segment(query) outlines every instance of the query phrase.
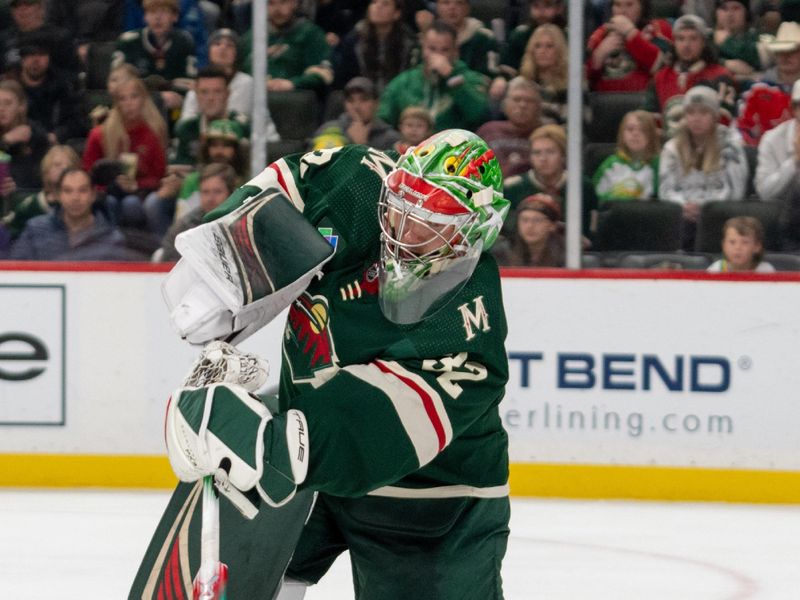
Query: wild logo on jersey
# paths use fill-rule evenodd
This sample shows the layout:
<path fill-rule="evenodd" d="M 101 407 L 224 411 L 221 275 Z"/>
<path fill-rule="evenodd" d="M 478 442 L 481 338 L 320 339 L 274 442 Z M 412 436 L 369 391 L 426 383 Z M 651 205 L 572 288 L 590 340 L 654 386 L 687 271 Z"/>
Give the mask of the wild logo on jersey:
<path fill-rule="evenodd" d="M 309 383 L 315 386 L 325 382 L 336 371 L 338 362 L 330 329 L 328 300 L 323 296 L 319 295 L 312 296 L 305 291 L 291 306 L 284 337 L 285 352 L 289 350 L 291 355 L 286 362 L 290 366 L 293 383 Z M 291 351 L 285 347 L 291 345 Z"/>

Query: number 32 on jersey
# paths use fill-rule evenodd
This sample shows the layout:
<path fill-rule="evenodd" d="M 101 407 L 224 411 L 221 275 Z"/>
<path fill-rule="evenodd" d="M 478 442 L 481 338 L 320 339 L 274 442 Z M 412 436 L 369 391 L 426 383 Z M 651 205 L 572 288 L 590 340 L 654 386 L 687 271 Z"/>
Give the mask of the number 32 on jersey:
<path fill-rule="evenodd" d="M 457 399 L 463 390 L 459 382 L 466 381 L 481 381 L 487 378 L 487 370 L 485 366 L 472 361 L 467 361 L 467 353 L 463 352 L 458 354 L 437 359 L 423 360 L 422 369 L 430 372 L 441 373 L 436 379 L 441 388 L 453 398 Z"/>

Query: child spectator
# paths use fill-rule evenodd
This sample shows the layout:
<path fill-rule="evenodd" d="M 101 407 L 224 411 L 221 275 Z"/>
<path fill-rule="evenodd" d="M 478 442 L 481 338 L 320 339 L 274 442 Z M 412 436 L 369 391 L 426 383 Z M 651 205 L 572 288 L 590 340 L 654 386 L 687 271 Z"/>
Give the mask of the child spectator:
<path fill-rule="evenodd" d="M 371 80 L 364 77 L 355 77 L 344 87 L 344 112 L 335 120 L 323 124 L 314 135 L 311 145 L 313 150 L 337 147 L 348 144 L 364 144 L 383 150 L 389 149 L 400 139 L 400 134 L 386 123 L 377 117 L 378 97 L 375 87 Z"/>
<path fill-rule="evenodd" d="M 65 170 L 80 167 L 80 158 L 72 147 L 64 145 L 58 145 L 50 148 L 44 156 L 41 162 L 41 177 L 43 186 L 42 190 L 26 197 L 15 206 L 12 211 L 3 217 L 2 221 L 13 240 L 18 237 L 28 220 L 37 216 L 50 213 L 57 202 L 57 188 L 59 179 Z"/>
<path fill-rule="evenodd" d="M 333 63 L 335 74 L 334 88 L 340 89 L 355 76 L 367 77 L 375 84 L 379 95 L 391 79 L 411 66 L 417 52 L 417 43 L 414 34 L 402 20 L 404 0 L 372 0 L 367 9 L 366 18 L 358 22 L 350 33 L 346 35 L 333 54 Z"/>
<path fill-rule="evenodd" d="M 722 251 L 723 257 L 708 267 L 707 271 L 715 273 L 730 272 L 747 272 L 770 273 L 775 272 L 775 268 L 770 263 L 763 261 L 763 243 L 764 233 L 762 224 L 757 218 L 750 216 L 738 216 L 727 220 L 723 227 Z"/>
<path fill-rule="evenodd" d="M 126 172 L 116 177 L 113 185 L 107 192 L 122 203 L 118 206 L 117 223 L 141 225 L 144 221 L 144 213 L 141 206 L 141 199 L 147 192 L 157 188 L 166 171 L 167 126 L 163 118 L 153 103 L 142 80 L 135 78 L 122 82 L 114 99 L 113 106 L 104 122 L 90 130 L 82 160 L 83 168 L 88 171 L 101 159 L 110 159 L 125 163 Z"/>
<path fill-rule="evenodd" d="M 620 123 L 617 139 L 617 149 L 615 153 L 604 160 L 594 174 L 593 181 L 599 201 L 620 200 L 646 200 L 656 198 L 658 190 L 658 167 L 660 147 L 659 133 L 652 113 L 642 110 L 628 112 Z"/>
<path fill-rule="evenodd" d="M 654 73 L 662 66 L 672 45 L 672 31 L 670 26 L 664 19 L 652 19 L 650 13 L 650 0 L 612 0 L 612 17 L 591 34 L 587 44 L 590 55 L 587 61 L 587 75 L 590 89 L 597 91 L 638 91 L 646 89 L 650 82 Z"/>
<path fill-rule="evenodd" d="M 9 172 L 0 184 L 0 195 L 7 197 L 18 189 L 32 190 L 41 188 L 41 180 L 39 170 L 41 161 L 48 149 L 49 145 L 46 131 L 38 124 L 29 120 L 27 113 L 27 100 L 22 86 L 14 80 L 0 81 L 0 152 L 10 156 Z"/>
<path fill-rule="evenodd" d="M 433 121 L 428 111 L 422 107 L 412 106 L 403 110 L 399 119 L 398 129 L 401 137 L 394 145 L 393 147 L 398 153 L 403 154 L 410 148 L 419 144 L 433 134 Z"/>
<path fill-rule="evenodd" d="M 178 17 L 178 0 L 144 0 L 142 4 L 144 12 L 145 27 L 123 33 L 118 39 L 116 49 L 111 64 L 115 66 L 125 62 L 135 65 L 140 77 L 147 81 L 149 87 L 160 91 L 165 105 L 169 109 L 180 109 L 183 102 L 183 96 L 191 86 L 191 80 L 196 74 L 196 62 L 194 42 L 189 34 L 175 27 Z"/>
<path fill-rule="evenodd" d="M 675 136 L 667 142 L 661 153 L 659 169 L 659 199 L 682 203 L 684 228 L 682 236 L 684 250 L 693 249 L 696 226 L 702 204 L 710 201 L 743 199 L 748 175 L 748 166 L 741 139 L 737 130 L 719 123 L 720 109 L 719 99 L 715 91 L 705 86 L 696 86 L 688 91 L 683 98 L 684 119 Z"/>
<path fill-rule="evenodd" d="M 516 213 L 516 223 L 510 240 L 500 240 L 492 249 L 492 253 L 500 266 L 529 267 L 565 267 L 565 248 L 563 224 L 561 220 L 561 208 L 549 195 L 540 193 L 524 198 L 518 206 Z"/>

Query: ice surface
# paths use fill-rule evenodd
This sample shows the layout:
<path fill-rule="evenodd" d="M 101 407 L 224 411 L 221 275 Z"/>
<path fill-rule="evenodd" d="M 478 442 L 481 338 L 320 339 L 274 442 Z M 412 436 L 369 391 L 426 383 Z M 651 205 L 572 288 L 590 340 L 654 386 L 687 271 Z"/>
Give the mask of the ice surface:
<path fill-rule="evenodd" d="M 513 499 L 512 504 L 512 533 L 503 573 L 508 600 L 538 599 L 553 600 L 792 600 L 800 598 L 800 506 Z M 142 554 L 168 498 L 167 492 L 0 490 L 0 578 L 3 582 L 3 597 L 23 600 L 103 598 L 107 600 L 124 599 Z M 320 584 L 307 592 L 306 600 L 352 600 L 348 560 L 343 556 Z"/>

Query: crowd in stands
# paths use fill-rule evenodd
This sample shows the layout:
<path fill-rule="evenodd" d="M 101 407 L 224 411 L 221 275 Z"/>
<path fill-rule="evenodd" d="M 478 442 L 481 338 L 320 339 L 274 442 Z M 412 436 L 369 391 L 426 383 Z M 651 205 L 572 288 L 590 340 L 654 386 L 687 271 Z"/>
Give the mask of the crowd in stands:
<path fill-rule="evenodd" d="M 712 271 L 770 270 L 768 257 L 783 256 L 776 268 L 800 269 L 800 230 L 800 4 L 795 0 L 599 0 L 585 3 L 584 63 L 578 66 L 584 83 L 584 143 L 581 214 L 567 214 L 567 151 L 568 17 L 566 0 L 359 0 L 268 0 L 267 150 L 270 161 L 293 151 L 323 151 L 356 142 L 401 154 L 436 131 L 455 127 L 475 131 L 486 140 L 500 162 L 512 210 L 494 254 L 502 266 L 565 266 L 565 221 L 580 219 L 583 250 L 602 266 L 620 264 L 624 252 L 658 252 L 707 257 Z M 0 0 L 0 258 L 27 260 L 176 260 L 175 235 L 197 224 L 235 188 L 248 180 L 254 82 L 252 14 L 250 0 Z"/>

